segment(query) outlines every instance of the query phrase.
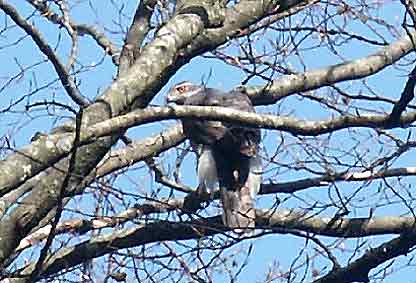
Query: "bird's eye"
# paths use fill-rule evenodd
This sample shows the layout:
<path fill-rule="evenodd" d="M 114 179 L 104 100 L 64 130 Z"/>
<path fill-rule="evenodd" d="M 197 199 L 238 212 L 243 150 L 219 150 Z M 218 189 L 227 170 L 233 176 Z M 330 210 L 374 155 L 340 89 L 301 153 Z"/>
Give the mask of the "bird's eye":
<path fill-rule="evenodd" d="M 186 88 L 185 86 L 179 86 L 178 88 L 177 86 L 177 91 L 181 93 L 185 92 Z"/>

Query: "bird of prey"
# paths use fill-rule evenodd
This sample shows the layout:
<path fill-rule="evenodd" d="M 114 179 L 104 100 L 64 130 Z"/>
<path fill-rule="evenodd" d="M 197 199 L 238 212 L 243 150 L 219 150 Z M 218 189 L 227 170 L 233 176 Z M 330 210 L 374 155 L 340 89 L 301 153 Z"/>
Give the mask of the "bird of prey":
<path fill-rule="evenodd" d="M 261 136 L 260 129 L 242 126 L 227 122 L 198 119 L 182 119 L 183 128 L 186 136 L 199 153 L 198 168 L 199 189 L 213 191 L 219 184 L 223 213 L 222 218 L 224 225 L 234 229 L 238 233 L 243 233 L 249 228 L 254 228 L 255 215 L 254 202 L 261 183 L 261 160 L 258 153 Z M 194 85 L 189 82 L 183 82 L 172 87 L 166 98 L 168 103 L 175 103 L 179 105 L 220 106 L 248 112 L 256 112 L 249 98 L 246 94 L 237 91 L 225 92 L 199 85 Z"/>

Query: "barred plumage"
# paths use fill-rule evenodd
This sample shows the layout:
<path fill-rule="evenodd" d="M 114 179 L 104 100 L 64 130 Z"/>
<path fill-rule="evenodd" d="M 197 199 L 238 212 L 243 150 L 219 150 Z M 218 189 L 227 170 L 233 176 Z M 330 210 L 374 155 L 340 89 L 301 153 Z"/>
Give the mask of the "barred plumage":
<path fill-rule="evenodd" d="M 216 121 L 193 119 L 182 119 L 185 134 L 194 146 L 201 150 L 198 165 L 198 175 L 201 189 L 214 190 L 218 182 L 220 187 L 221 200 L 224 212 L 223 217 L 224 225 L 235 229 L 236 233 L 241 233 L 250 228 L 254 228 L 255 222 L 255 213 L 254 204 L 256 195 L 259 190 L 261 181 L 261 159 L 258 153 L 261 136 L 260 129 Z M 183 105 L 216 106 L 228 107 L 239 110 L 250 112 L 256 112 L 248 96 L 241 92 L 233 91 L 226 93 L 219 90 L 196 85 L 183 81 L 172 88 L 167 97 L 167 101 Z"/>

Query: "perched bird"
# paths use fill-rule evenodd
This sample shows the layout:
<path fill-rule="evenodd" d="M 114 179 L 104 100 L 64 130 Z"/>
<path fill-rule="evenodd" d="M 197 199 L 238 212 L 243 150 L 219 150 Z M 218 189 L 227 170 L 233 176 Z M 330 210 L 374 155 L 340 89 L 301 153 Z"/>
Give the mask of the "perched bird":
<path fill-rule="evenodd" d="M 256 195 L 260 188 L 262 167 L 261 160 L 258 153 L 261 136 L 260 129 L 238 125 L 233 123 L 199 119 L 182 119 L 184 133 L 199 153 L 197 172 L 201 190 L 212 191 L 219 185 L 222 205 L 224 213 L 222 218 L 224 225 L 234 229 L 238 233 L 242 233 L 249 228 L 254 228 L 255 222 L 255 213 L 254 204 Z M 246 94 L 237 91 L 225 92 L 199 85 L 194 85 L 189 82 L 183 82 L 173 86 L 166 98 L 168 103 L 175 103 L 179 105 L 216 106 L 228 107 L 247 112 L 256 112 L 249 98 Z"/>

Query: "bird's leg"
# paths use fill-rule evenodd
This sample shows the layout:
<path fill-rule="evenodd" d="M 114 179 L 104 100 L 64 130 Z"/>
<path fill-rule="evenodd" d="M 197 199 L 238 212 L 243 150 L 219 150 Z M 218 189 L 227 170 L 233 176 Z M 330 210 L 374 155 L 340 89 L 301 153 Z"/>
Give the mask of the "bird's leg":
<path fill-rule="evenodd" d="M 206 196 L 209 194 L 206 192 L 201 192 L 201 188 L 200 190 L 199 187 L 196 190 L 190 193 L 184 198 L 184 202 L 183 207 L 184 211 L 188 213 L 195 213 L 197 210 L 202 209 L 206 207 L 207 206 L 203 204 L 206 202 Z"/>
<path fill-rule="evenodd" d="M 183 207 L 184 211 L 188 213 L 195 213 L 197 210 L 205 208 L 209 205 L 210 195 L 210 194 L 207 190 L 204 184 L 199 184 L 196 190 L 191 192 L 185 197 Z"/>
<path fill-rule="evenodd" d="M 211 193 L 209 192 L 204 184 L 199 184 L 196 190 L 196 196 L 199 200 L 201 203 L 201 208 L 204 208 L 208 206 L 209 202 L 209 200 L 213 198 L 213 190 Z M 206 203 L 206 205 L 202 207 L 202 203 Z"/>

